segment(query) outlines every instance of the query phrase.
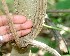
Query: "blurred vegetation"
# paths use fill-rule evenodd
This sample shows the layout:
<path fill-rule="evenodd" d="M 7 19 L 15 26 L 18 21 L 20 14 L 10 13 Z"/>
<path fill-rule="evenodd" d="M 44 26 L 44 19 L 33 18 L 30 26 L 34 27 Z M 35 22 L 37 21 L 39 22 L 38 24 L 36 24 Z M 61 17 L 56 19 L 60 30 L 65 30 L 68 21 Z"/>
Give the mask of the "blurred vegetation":
<path fill-rule="evenodd" d="M 70 13 L 47 13 L 49 17 L 56 26 L 59 25 L 60 28 L 60 24 L 61 25 L 70 29 L 70 22 L 69 24 L 70 20 Z M 57 9 L 55 10 L 60 10 L 64 9 L 62 10 L 66 9 L 70 9 L 70 0 L 48 0 L 47 4 L 48 2 L 48 9 L 46 10 L 50 10 Z M 40 41 L 46 44 L 47 44 L 53 48 L 57 49 L 58 51 L 58 43 L 56 41 L 52 41 L 52 36 L 50 36 L 50 33 L 43 33 L 43 31 L 46 29 L 44 28 L 39 35 L 36 40 Z M 66 55 L 62 54 L 62 56 L 70 56 L 70 33 L 68 32 L 64 32 L 62 35 L 65 39 L 67 41 L 68 45 L 69 54 L 64 54 Z M 14 8 L 13 7 L 13 0 L 6 0 L 9 7 L 10 12 L 13 12 Z M 3 8 L 2 7 L 1 0 L 0 1 L 0 15 L 4 14 Z M 31 49 L 33 53 L 39 52 L 37 51 L 40 49 L 37 48 L 32 47 Z M 47 53 L 44 54 L 44 56 L 53 56 L 47 52 Z M 47 32 L 47 30 L 45 31 Z M 62 27 L 61 26 L 61 28 L 62 28 Z"/>

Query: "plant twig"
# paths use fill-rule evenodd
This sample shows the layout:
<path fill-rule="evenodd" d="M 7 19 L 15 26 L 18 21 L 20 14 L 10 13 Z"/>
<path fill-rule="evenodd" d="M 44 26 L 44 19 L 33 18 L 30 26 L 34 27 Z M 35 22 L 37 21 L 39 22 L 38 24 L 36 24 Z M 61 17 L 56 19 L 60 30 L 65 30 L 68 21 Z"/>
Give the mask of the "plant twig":
<path fill-rule="evenodd" d="M 58 10 L 48 10 L 45 12 L 50 13 L 70 13 L 70 9 L 62 9 Z"/>
<path fill-rule="evenodd" d="M 56 27 L 47 25 L 45 24 L 43 24 L 43 26 L 48 28 L 60 31 L 62 30 L 66 32 L 70 32 L 70 30 L 65 30 L 61 28 Z"/>

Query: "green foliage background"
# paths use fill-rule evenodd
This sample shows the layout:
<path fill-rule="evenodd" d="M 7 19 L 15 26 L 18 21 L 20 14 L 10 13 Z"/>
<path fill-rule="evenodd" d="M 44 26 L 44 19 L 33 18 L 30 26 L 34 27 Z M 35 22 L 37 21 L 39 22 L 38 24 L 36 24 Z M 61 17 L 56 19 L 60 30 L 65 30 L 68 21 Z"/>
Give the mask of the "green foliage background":
<path fill-rule="evenodd" d="M 70 27 L 70 22 L 69 24 L 70 20 L 70 13 L 46 13 L 50 16 L 48 17 L 51 18 L 52 22 L 56 24 L 56 25 L 59 24 L 69 27 Z M 48 2 L 48 10 L 49 10 L 58 9 L 56 10 L 60 9 L 58 10 L 63 9 L 70 9 L 70 0 L 48 0 L 47 4 Z M 53 48 L 55 48 L 56 49 L 58 45 L 59 44 L 55 42 L 57 41 L 51 41 L 51 39 L 48 35 L 51 35 L 49 34 L 47 35 L 46 36 L 42 35 L 44 36 L 38 36 L 36 40 L 40 41 L 47 44 Z M 13 5 L 13 0 L 6 0 L 9 7 L 10 12 L 12 12 L 14 10 Z M 3 14 L 4 14 L 3 8 L 2 7 L 1 0 L 0 1 L 0 15 Z M 67 33 L 63 34 L 63 36 L 65 39 L 69 38 L 70 34 L 70 33 L 65 32 Z M 37 48 L 31 48 L 31 49 L 34 53 L 38 52 L 39 49 Z M 70 56 L 70 48 L 68 44 L 68 46 L 69 54 L 63 55 L 62 53 L 62 56 Z M 51 54 L 47 52 L 47 54 L 46 52 L 44 56 L 53 56 Z M 54 16 L 55 15 L 57 16 Z"/>

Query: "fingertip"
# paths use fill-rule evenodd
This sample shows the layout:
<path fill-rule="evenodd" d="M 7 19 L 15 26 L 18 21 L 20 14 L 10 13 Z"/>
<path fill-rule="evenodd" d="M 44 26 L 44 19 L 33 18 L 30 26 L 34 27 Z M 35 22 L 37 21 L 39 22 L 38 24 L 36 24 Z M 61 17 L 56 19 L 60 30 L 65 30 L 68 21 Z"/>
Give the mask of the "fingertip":
<path fill-rule="evenodd" d="M 22 30 L 17 33 L 21 36 L 22 36 L 26 35 L 31 32 L 31 27 L 30 29 Z"/>
<path fill-rule="evenodd" d="M 31 28 L 26 30 L 25 30 L 21 32 L 21 36 L 27 35 L 27 34 L 31 32 Z"/>
<path fill-rule="evenodd" d="M 33 24 L 32 20 L 27 20 L 29 23 L 33 25 Z"/>
<path fill-rule="evenodd" d="M 27 20 L 26 22 L 21 25 L 22 29 L 28 29 L 32 27 L 33 25 L 33 24 L 31 20 Z"/>
<path fill-rule="evenodd" d="M 21 15 L 14 15 L 14 20 L 13 18 L 14 23 L 24 23 L 26 21 L 26 17 Z"/>

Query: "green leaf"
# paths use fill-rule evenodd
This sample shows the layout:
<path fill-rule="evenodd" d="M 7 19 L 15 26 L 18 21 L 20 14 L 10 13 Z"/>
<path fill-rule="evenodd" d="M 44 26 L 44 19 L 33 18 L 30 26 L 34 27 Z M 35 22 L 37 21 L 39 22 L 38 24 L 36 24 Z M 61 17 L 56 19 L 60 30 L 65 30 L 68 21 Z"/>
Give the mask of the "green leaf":
<path fill-rule="evenodd" d="M 70 0 L 62 0 L 64 1 L 60 1 L 56 4 L 56 8 L 59 9 L 69 9 L 70 7 Z"/>
<path fill-rule="evenodd" d="M 35 47 L 31 47 L 32 54 L 33 53 L 37 53 L 39 49 Z"/>

